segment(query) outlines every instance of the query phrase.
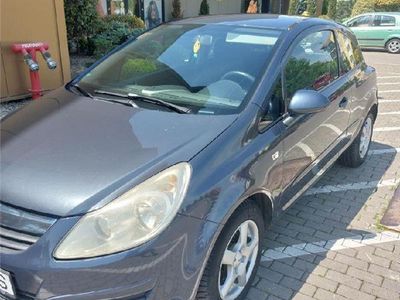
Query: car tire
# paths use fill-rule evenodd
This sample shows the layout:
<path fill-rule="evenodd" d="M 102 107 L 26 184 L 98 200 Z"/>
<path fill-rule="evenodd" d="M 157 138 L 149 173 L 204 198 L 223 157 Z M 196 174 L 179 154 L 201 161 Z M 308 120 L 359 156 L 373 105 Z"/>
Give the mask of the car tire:
<path fill-rule="evenodd" d="M 258 205 L 250 203 L 247 201 L 236 210 L 223 229 L 211 253 L 201 279 L 196 298 L 198 300 L 223 300 L 244 299 L 248 291 L 255 276 L 260 261 L 263 235 L 265 230 L 263 217 L 260 209 Z M 244 247 L 240 240 L 246 230 L 247 232 L 247 238 L 244 242 L 246 246 Z M 233 283 L 229 289 L 229 282 Z M 223 263 L 223 259 L 226 259 L 226 263 Z M 229 277 L 233 279 L 228 282 Z M 241 273 L 241 276 L 236 275 Z"/>
<path fill-rule="evenodd" d="M 339 159 L 340 163 L 345 166 L 354 168 L 359 166 L 366 160 L 371 142 L 373 130 L 374 119 L 375 119 L 372 113 L 369 113 L 367 117 L 364 121 L 361 129 L 355 140 L 352 143 L 344 152 Z"/>
<path fill-rule="evenodd" d="M 386 50 L 390 53 L 395 54 L 399 54 L 400 52 L 400 39 L 396 38 L 392 38 L 394 39 L 390 39 L 386 44 Z"/>

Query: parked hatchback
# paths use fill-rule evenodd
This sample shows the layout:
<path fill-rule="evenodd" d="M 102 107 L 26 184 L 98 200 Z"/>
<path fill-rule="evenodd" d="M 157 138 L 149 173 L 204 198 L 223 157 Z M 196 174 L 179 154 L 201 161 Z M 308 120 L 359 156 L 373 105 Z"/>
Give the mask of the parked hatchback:
<path fill-rule="evenodd" d="M 347 26 L 353 31 L 356 36 L 361 47 L 368 47 L 383 48 L 392 53 L 400 53 L 400 12 L 381 12 L 379 13 L 366 13 L 352 18 L 344 23 Z"/>
<path fill-rule="evenodd" d="M 376 70 L 366 65 L 354 35 L 346 28 L 326 20 L 272 15 L 227 15 L 187 19 L 162 25 L 119 47 L 67 85 L 24 107 L 1 122 L 1 252 L 0 291 L 7 297 L 30 299 L 244 299 L 256 272 L 263 248 L 263 236 L 272 220 L 282 213 L 338 159 L 346 166 L 357 167 L 367 158 L 377 108 Z"/>

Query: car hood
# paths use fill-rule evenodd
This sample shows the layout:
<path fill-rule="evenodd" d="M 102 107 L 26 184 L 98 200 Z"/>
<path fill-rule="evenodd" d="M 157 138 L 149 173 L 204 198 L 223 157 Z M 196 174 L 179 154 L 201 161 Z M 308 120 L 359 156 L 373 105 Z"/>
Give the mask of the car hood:
<path fill-rule="evenodd" d="M 33 101 L 1 122 L 1 201 L 35 211 L 60 216 L 69 216 L 84 213 L 94 208 L 118 190 L 129 184 L 133 185 L 171 165 L 184 161 L 188 161 L 211 142 L 237 118 L 233 115 L 219 116 L 181 114 L 167 111 L 133 108 L 118 104 L 93 100 L 75 95 L 63 88 L 39 100 Z"/>

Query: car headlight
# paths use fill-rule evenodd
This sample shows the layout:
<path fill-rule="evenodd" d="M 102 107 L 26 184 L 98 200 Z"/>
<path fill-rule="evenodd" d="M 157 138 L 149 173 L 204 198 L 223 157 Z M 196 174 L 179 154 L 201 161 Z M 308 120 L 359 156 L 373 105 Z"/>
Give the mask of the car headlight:
<path fill-rule="evenodd" d="M 148 241 L 160 233 L 168 226 L 175 216 L 185 196 L 190 179 L 191 169 L 189 163 L 179 163 L 159 173 L 123 194 L 100 209 L 83 216 L 60 243 L 53 256 L 58 259 L 72 259 L 93 257 L 115 253 L 135 247 Z"/>

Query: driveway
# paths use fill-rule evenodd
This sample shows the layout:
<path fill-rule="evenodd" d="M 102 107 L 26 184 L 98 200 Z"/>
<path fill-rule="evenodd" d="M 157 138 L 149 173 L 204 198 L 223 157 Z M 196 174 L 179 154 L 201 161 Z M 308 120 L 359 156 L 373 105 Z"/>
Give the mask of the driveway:
<path fill-rule="evenodd" d="M 381 299 L 400 300 L 400 233 L 385 230 L 379 223 L 400 179 L 400 55 L 391 55 L 384 52 L 364 51 L 365 61 L 377 69 L 379 94 L 379 114 L 376 122 L 370 153 L 365 163 L 357 169 L 346 168 L 336 164 L 327 172 L 320 181 L 291 207 L 287 211 L 272 227 L 266 237 L 262 263 L 253 286 L 246 300 L 283 299 L 360 299 L 364 300 Z"/>

